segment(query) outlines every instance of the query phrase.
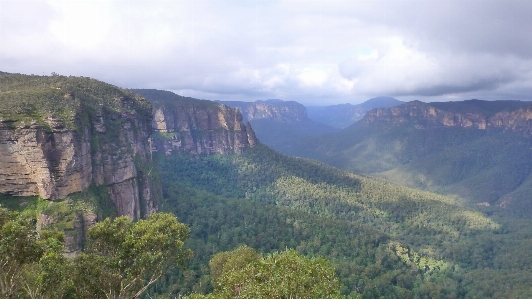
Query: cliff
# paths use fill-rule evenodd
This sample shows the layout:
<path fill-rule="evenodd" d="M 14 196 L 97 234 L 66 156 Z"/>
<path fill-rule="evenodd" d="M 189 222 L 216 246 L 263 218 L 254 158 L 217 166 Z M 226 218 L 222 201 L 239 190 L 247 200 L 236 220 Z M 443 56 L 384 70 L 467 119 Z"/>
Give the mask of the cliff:
<path fill-rule="evenodd" d="M 137 219 L 154 211 L 151 182 L 145 170 L 150 164 L 151 105 L 140 97 L 111 85 L 88 78 L 55 76 L 33 76 L 1 73 L 0 78 L 0 194 L 12 196 L 39 196 L 44 199 L 55 201 L 64 199 L 74 193 L 85 191 L 92 185 L 106 187 L 108 198 L 114 203 L 117 213 Z"/>
<path fill-rule="evenodd" d="M 153 116 L 152 127 L 155 133 L 153 144 L 154 150 L 168 154 L 174 151 L 198 154 L 224 154 L 241 153 L 245 148 L 254 146 L 259 143 L 249 123 L 244 124 L 242 114 L 236 109 L 215 102 L 183 97 L 168 91 L 148 89 L 136 89 L 132 91 L 142 95 L 153 104 Z"/>
<path fill-rule="evenodd" d="M 493 102 L 474 100 L 469 101 L 438 103 L 425 103 L 417 101 L 408 102 L 402 105 L 390 108 L 380 108 L 369 111 L 361 122 L 368 124 L 377 123 L 391 125 L 397 125 L 409 123 L 414 125 L 417 129 L 440 127 L 453 127 L 472 128 L 484 130 L 496 128 L 515 131 L 528 135 L 532 135 L 532 106 L 529 102 L 511 101 L 499 101 Z"/>
<path fill-rule="evenodd" d="M 307 115 L 307 111 L 305 107 L 299 103 L 292 101 L 270 100 L 264 101 L 247 102 L 237 101 L 226 101 L 220 102 L 237 109 L 242 112 L 244 120 L 248 120 L 261 142 L 271 148 L 284 153 L 286 145 L 294 140 L 320 134 L 332 132 L 336 131 L 337 129 L 321 123 L 311 120 Z"/>
<path fill-rule="evenodd" d="M 307 106 L 308 115 L 310 119 L 323 123 L 336 128 L 344 128 L 353 124 L 364 117 L 365 114 L 369 111 L 376 108 L 385 108 L 392 107 L 405 103 L 403 102 L 391 97 L 374 97 L 360 104 L 354 105 L 348 103 L 328 106 Z"/>
<path fill-rule="evenodd" d="M 262 119 L 266 119 L 290 123 L 295 122 L 299 122 L 308 120 L 307 111 L 303 105 L 294 101 L 270 100 L 264 101 L 261 100 L 253 102 L 231 101 L 223 101 L 219 102 L 228 106 L 239 109 L 242 114 L 245 121 L 250 121 Z"/>

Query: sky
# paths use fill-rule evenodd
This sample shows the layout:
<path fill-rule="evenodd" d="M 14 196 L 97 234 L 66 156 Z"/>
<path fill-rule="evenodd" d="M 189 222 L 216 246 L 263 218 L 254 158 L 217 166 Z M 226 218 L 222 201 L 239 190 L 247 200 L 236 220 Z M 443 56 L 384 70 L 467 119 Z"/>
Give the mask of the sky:
<path fill-rule="evenodd" d="M 375 96 L 391 96 L 403 101 L 418 100 L 427 102 L 475 99 L 490 100 L 532 100 L 532 0 L 309 0 L 208 0 L 0 0 L 0 71 L 15 73 L 42 75 L 58 74 L 91 77 L 125 88 L 153 88 L 173 91 L 181 95 L 203 99 L 252 101 L 270 99 L 294 100 L 307 105 L 357 104 Z"/>

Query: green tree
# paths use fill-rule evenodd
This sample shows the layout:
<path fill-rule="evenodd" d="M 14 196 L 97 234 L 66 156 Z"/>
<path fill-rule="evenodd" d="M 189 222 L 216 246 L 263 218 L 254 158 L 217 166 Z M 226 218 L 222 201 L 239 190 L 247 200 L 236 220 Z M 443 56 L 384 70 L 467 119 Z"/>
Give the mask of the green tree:
<path fill-rule="evenodd" d="M 288 250 L 261 257 L 249 247 L 240 247 L 233 251 L 220 253 L 214 256 L 210 264 L 213 275 L 214 292 L 206 296 L 194 295 L 189 298 L 288 298 L 344 298 L 340 293 L 341 285 L 333 269 L 324 258 L 308 258 L 300 255 L 294 250 Z"/>
<path fill-rule="evenodd" d="M 174 215 L 167 213 L 156 213 L 144 220 L 133 222 L 127 217 L 119 217 L 113 220 L 106 219 L 88 230 L 87 237 L 88 246 L 86 251 L 75 258 L 74 278 L 77 291 L 82 298 L 138 298 L 170 268 L 176 266 L 183 266 L 193 253 L 189 249 L 184 248 L 184 242 L 188 236 L 189 230 L 187 226 L 178 222 Z"/>
<path fill-rule="evenodd" d="M 219 253 L 214 256 L 209 263 L 211 278 L 213 285 L 217 286 L 221 286 L 222 280 L 225 274 L 235 271 L 242 271 L 247 265 L 258 262 L 261 257 L 254 249 L 246 246 L 241 246 L 236 249 L 232 251 L 224 252 Z"/>
<path fill-rule="evenodd" d="M 0 298 L 24 297 L 37 298 L 47 297 L 60 298 L 67 287 L 63 274 L 58 266 L 66 264 L 62 253 L 64 249 L 63 244 L 63 234 L 46 230 L 37 230 L 35 225 L 36 221 L 34 217 L 26 213 L 12 212 L 0 207 Z"/>

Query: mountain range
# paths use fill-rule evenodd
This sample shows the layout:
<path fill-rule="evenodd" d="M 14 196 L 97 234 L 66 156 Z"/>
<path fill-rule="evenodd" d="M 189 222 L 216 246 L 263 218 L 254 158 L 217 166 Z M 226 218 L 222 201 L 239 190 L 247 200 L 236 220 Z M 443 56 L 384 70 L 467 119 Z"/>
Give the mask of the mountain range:
<path fill-rule="evenodd" d="M 315 121 L 323 123 L 336 128 L 342 129 L 353 124 L 359 120 L 369 111 L 376 108 L 387 108 L 396 106 L 405 103 L 403 102 L 391 97 L 374 97 L 360 104 L 354 105 L 350 103 L 326 106 L 307 106 L 308 117 Z"/>
<path fill-rule="evenodd" d="M 337 131 L 337 128 L 316 121 L 309 118 L 307 114 L 307 108 L 301 104 L 293 101 L 271 100 L 260 101 L 254 101 L 256 102 L 227 101 L 220 102 L 230 107 L 238 109 L 243 114 L 243 120 L 249 122 L 253 128 L 259 140 L 273 149 L 280 147 L 285 143 L 295 139 Z"/>
<path fill-rule="evenodd" d="M 322 136 L 296 140 L 278 149 L 284 153 L 317 159 L 333 166 L 360 173 L 381 177 L 408 186 L 462 197 L 471 203 L 504 207 L 513 207 L 519 211 L 530 210 L 529 196 L 532 174 L 531 137 L 531 102 L 517 101 L 494 101 L 469 100 L 457 102 L 425 103 L 417 101 L 407 103 L 391 108 L 379 108 L 369 111 L 359 122 L 338 132 Z"/>
<path fill-rule="evenodd" d="M 191 229 L 187 245 L 196 254 L 187 269 L 175 269 L 148 290 L 148 296 L 165 298 L 212 291 L 208 262 L 214 254 L 246 244 L 265 254 L 291 248 L 307 256 L 322 256 L 331 261 L 343 285 L 341 293 L 352 298 L 526 298 L 532 295 L 532 260 L 526 252 L 532 251 L 532 233 L 527 189 L 530 166 L 530 107 L 527 102 L 499 102 L 469 101 L 449 103 L 408 102 L 394 107 L 370 109 L 361 120 L 344 129 L 299 136 L 279 136 L 277 147 L 298 157 L 288 156 L 269 148 L 253 125 L 256 120 L 273 121 L 290 132 L 290 124 L 306 122 L 305 107 L 294 102 L 268 101 L 252 103 L 236 108 L 220 103 L 183 97 L 170 92 L 150 89 L 126 90 L 91 78 L 56 76 L 34 76 L 0 73 L 0 205 L 36 216 L 36 227 L 63 230 L 69 256 L 83 252 L 85 231 L 103 218 L 124 215 L 137 220 L 158 211 L 172 212 Z"/>

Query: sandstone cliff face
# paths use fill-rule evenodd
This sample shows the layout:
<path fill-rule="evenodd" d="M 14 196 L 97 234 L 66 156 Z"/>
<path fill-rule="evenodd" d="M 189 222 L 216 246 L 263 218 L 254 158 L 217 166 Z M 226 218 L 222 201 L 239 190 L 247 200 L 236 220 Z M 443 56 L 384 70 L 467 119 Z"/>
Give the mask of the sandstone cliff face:
<path fill-rule="evenodd" d="M 182 97 L 168 91 L 152 90 L 134 90 L 148 99 L 154 105 L 152 127 L 154 131 L 153 146 L 154 150 L 168 154 L 172 152 L 188 152 L 194 154 L 224 154 L 241 153 L 245 148 L 254 146 L 259 143 L 249 123 L 244 125 L 242 114 L 236 109 L 213 102 Z"/>
<path fill-rule="evenodd" d="M 532 106 L 527 106 L 514 111 L 506 111 L 498 113 L 494 116 L 489 119 L 489 125 L 496 127 L 508 128 L 516 131 L 525 133 L 527 135 L 532 135 Z"/>
<path fill-rule="evenodd" d="M 390 108 L 381 108 L 372 110 L 368 112 L 362 121 L 366 124 L 375 123 L 379 123 L 391 125 L 398 125 L 408 123 L 413 123 L 416 128 L 443 127 L 457 127 L 481 129 L 482 130 L 493 128 L 507 129 L 523 133 L 527 135 L 532 135 L 532 106 L 527 106 L 523 102 L 523 107 L 506 109 L 497 112 L 489 113 L 477 110 L 473 111 L 456 111 L 456 109 L 449 111 L 435 107 L 429 103 L 425 103 L 417 101 L 413 101 L 402 105 Z M 446 105 L 451 107 L 451 104 Z"/>
<path fill-rule="evenodd" d="M 245 102 L 234 101 L 220 102 L 234 108 L 239 109 L 242 114 L 245 121 L 248 121 L 260 119 L 267 119 L 285 122 L 300 122 L 308 119 L 306 107 L 296 102 L 292 101 L 270 100 L 265 101 Z"/>
<path fill-rule="evenodd" d="M 165 152 L 167 154 L 173 151 L 183 151 L 198 154 L 210 154 L 217 153 L 222 154 L 241 153 L 245 147 L 254 147 L 258 142 L 252 129 L 248 122 L 247 126 L 242 123 L 242 116 L 238 111 L 221 104 L 208 108 L 180 107 L 177 105 L 172 107 L 158 108 L 154 108 L 154 114 L 153 127 L 154 131 L 160 133 L 160 137 L 156 140 L 154 145 L 156 150 Z"/>
<path fill-rule="evenodd" d="M 51 200 L 60 200 L 74 193 L 84 191 L 91 185 L 108 187 L 109 199 L 113 201 L 119 214 L 137 219 L 141 217 L 141 211 L 148 214 L 154 211 L 154 207 L 149 179 L 139 166 L 150 164 L 151 107 L 148 103 L 109 85 L 85 78 L 61 77 L 57 78 L 38 77 L 40 84 L 48 84 L 51 79 L 57 92 L 64 96 L 61 100 L 68 101 L 70 116 L 61 118 L 58 113 L 39 107 L 24 116 L 26 121 L 21 121 L 16 114 L 0 110 L 0 194 L 16 196 L 37 196 Z M 0 98 L 4 104 L 20 100 L 32 103 L 32 97 L 24 94 L 16 99 L 10 99 L 8 92 Z M 100 95 L 77 89 L 77 85 L 111 90 Z M 33 88 L 30 81 L 25 88 Z M 29 81 L 28 75 L 20 79 Z M 55 93 L 49 101 L 56 99 Z M 43 97 L 40 93 L 35 97 Z"/>

